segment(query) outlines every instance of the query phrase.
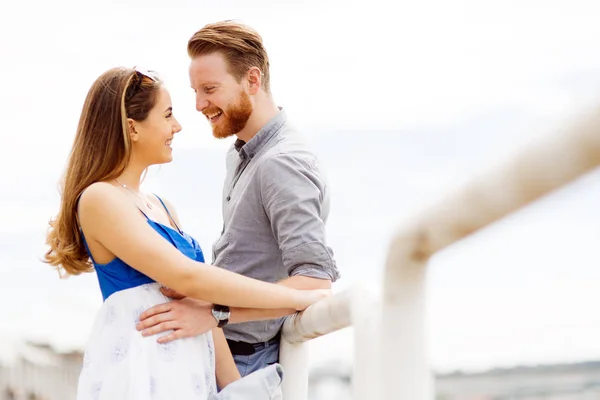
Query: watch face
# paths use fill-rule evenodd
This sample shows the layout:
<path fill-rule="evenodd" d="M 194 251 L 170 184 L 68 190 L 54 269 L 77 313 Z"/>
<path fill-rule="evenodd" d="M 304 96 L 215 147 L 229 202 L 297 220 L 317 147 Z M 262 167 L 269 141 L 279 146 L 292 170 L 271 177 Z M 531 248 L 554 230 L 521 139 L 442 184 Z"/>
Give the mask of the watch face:
<path fill-rule="evenodd" d="M 216 311 L 215 313 L 215 317 L 220 320 L 227 319 L 229 314 L 223 311 Z"/>

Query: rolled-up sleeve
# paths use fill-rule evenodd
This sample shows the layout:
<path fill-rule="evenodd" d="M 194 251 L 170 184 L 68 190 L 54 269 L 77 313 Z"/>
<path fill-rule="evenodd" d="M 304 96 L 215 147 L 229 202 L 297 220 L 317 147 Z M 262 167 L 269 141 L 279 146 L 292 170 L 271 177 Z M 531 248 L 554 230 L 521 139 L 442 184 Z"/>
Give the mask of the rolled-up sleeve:
<path fill-rule="evenodd" d="M 325 223 L 323 218 L 325 195 L 325 186 L 316 167 L 304 159 L 287 154 L 279 154 L 265 160 L 260 169 L 260 191 L 264 209 L 270 221 L 271 227 L 282 254 L 282 259 L 289 276 L 299 275 L 336 281 L 340 275 L 335 263 L 332 249 L 326 245 Z"/>

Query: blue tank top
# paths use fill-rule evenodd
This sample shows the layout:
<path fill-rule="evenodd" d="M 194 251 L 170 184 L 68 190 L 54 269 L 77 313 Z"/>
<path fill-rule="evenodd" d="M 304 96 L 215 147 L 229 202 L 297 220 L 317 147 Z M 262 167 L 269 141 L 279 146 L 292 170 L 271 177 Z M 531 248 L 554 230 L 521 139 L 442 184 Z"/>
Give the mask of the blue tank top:
<path fill-rule="evenodd" d="M 83 232 L 80 227 L 80 230 L 85 246 L 96 271 L 104 302 L 111 295 L 116 292 L 149 283 L 155 282 L 153 279 L 131 267 L 123 261 L 117 257 L 105 264 L 96 263 L 92 256 L 84 236 Z M 185 255 L 194 260 L 201 262 L 205 261 L 202 250 L 198 242 L 193 238 L 179 229 L 176 223 L 173 219 L 168 209 L 160 197 L 156 196 L 164 207 L 169 217 L 177 229 L 165 225 L 149 219 L 146 214 L 140 210 L 145 217 L 150 226 L 178 249 Z"/>

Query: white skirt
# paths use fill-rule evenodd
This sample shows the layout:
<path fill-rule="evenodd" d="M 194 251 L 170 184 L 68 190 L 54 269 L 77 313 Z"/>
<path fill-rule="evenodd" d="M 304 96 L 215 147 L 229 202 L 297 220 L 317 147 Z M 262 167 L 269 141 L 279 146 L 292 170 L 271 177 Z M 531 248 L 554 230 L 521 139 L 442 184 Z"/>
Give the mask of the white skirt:
<path fill-rule="evenodd" d="M 216 387 L 214 345 L 211 332 L 191 338 L 181 339 L 165 344 L 157 343 L 158 335 L 144 337 L 135 328 L 141 313 L 151 307 L 170 300 L 160 292 L 158 283 L 152 283 L 113 293 L 103 304 L 97 315 L 85 353 L 79 379 L 77 400 L 176 400 L 237 399 L 280 399 L 282 371 L 278 364 L 250 375 L 228 386 L 219 394 Z M 248 397 L 248 386 L 256 390 L 253 397 Z M 238 387 L 247 393 L 236 394 Z"/>

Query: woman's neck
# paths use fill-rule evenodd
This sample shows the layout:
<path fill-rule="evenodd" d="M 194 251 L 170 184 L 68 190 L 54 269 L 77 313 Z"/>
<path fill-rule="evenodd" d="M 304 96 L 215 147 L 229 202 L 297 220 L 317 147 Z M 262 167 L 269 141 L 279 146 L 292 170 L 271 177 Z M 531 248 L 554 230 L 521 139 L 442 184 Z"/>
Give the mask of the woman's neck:
<path fill-rule="evenodd" d="M 137 167 L 130 165 L 116 179 L 117 183 L 125 186 L 131 190 L 138 192 L 140 191 L 141 178 L 144 171 L 147 167 Z"/>

